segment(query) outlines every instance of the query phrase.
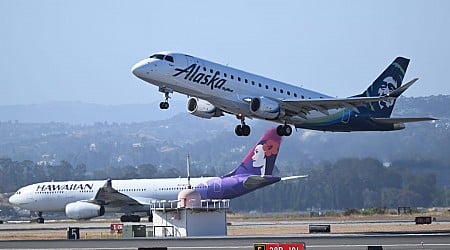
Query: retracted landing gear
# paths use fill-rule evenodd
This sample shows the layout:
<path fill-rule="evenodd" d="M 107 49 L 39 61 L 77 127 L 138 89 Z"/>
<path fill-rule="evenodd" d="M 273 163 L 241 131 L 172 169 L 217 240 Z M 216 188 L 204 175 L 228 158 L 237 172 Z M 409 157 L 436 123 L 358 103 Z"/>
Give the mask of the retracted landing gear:
<path fill-rule="evenodd" d="M 169 107 L 169 102 L 170 94 L 173 93 L 173 89 L 163 86 L 161 87 L 159 87 L 159 91 L 163 93 L 164 93 L 165 97 L 165 101 L 161 102 L 160 105 L 160 109 L 168 109 Z"/>
<path fill-rule="evenodd" d="M 246 125 L 245 122 L 245 116 L 239 115 L 236 117 L 241 120 L 241 125 L 237 125 L 235 129 L 235 132 L 237 136 L 249 136 L 251 131 L 250 126 Z"/>
<path fill-rule="evenodd" d="M 292 133 L 292 129 L 290 125 L 284 124 L 286 125 L 279 125 L 277 128 L 277 134 L 280 136 L 290 136 Z"/>

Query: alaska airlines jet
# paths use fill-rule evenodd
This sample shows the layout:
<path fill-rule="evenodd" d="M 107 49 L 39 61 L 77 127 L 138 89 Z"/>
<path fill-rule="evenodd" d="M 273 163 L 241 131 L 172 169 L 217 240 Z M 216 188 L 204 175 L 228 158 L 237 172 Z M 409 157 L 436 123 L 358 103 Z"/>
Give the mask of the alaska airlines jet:
<path fill-rule="evenodd" d="M 177 196 L 180 191 L 187 188 L 188 184 L 187 178 L 169 178 L 165 179 L 100 180 L 84 181 L 44 182 L 22 187 L 8 199 L 10 203 L 29 210 L 39 212 L 38 223 L 44 223 L 42 212 L 65 212 L 66 216 L 73 219 L 87 219 L 104 215 L 105 212 L 122 212 L 126 214 L 121 217 L 121 221 L 140 221 L 140 216 L 133 213 L 146 212 L 151 220 L 150 207 L 152 202 L 165 200 L 166 201 L 177 200 Z M 190 185 L 200 193 L 202 200 L 225 199 L 231 199 L 271 184 L 284 180 L 303 178 L 307 176 L 292 176 L 283 178 L 272 175 L 273 170 L 281 142 L 281 138 L 274 128 L 267 131 L 253 148 L 249 152 L 240 165 L 230 173 L 220 177 L 212 177 L 190 178 Z"/>
<path fill-rule="evenodd" d="M 406 128 L 404 123 L 413 122 L 435 120 L 434 118 L 390 118 L 397 97 L 419 79 L 414 79 L 401 86 L 410 60 L 398 56 L 377 79 L 361 94 L 345 98 L 334 98 L 323 94 L 219 64 L 181 53 L 159 52 L 135 64 L 132 68 L 132 73 L 139 78 L 149 83 L 159 87 L 159 91 L 165 94 L 165 101 L 160 103 L 160 109 L 168 109 L 170 95 L 173 91 L 188 95 L 187 108 L 188 112 L 196 116 L 204 118 L 220 117 L 226 113 L 235 115 L 242 123 L 235 128 L 235 133 L 239 136 L 248 136 L 251 128 L 245 124 L 245 117 L 272 121 L 283 124 L 277 127 L 277 133 L 281 136 L 288 136 L 293 132 L 291 127 L 325 131 L 345 132 L 356 131 L 383 131 L 400 130 Z"/>

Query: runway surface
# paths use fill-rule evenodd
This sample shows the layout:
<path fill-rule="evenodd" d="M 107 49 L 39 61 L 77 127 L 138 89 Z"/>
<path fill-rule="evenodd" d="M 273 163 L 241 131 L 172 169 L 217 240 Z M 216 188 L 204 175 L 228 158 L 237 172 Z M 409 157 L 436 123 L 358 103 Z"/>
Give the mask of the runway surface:
<path fill-rule="evenodd" d="M 115 222 L 102 220 L 86 222 L 72 221 L 60 221 L 56 222 L 48 221 L 44 224 L 39 224 L 24 222 L 11 222 L 0 225 L 0 249 L 133 249 L 159 247 L 167 247 L 167 249 L 253 249 L 253 243 L 277 243 L 304 242 L 307 249 L 331 249 L 344 250 L 367 249 L 368 246 L 382 246 L 384 250 L 389 249 L 450 249 L 450 220 L 446 218 L 430 225 L 417 225 L 409 218 L 399 218 L 387 220 L 355 220 L 351 221 L 329 220 L 316 220 L 253 221 L 249 220 L 241 221 L 233 221 L 228 228 L 228 236 L 222 237 L 196 237 L 174 238 L 170 237 L 120 238 L 122 236 L 109 232 L 110 224 Z M 307 234 L 308 224 L 331 224 L 331 233 L 321 234 Z M 66 240 L 68 226 L 80 228 L 80 240 Z M 148 230 L 151 230 L 151 223 L 141 223 L 146 224 Z M 371 231 L 357 231 L 362 229 Z"/>
<path fill-rule="evenodd" d="M 98 249 L 136 249 L 141 248 L 164 247 L 170 249 L 253 249 L 253 243 L 270 242 L 277 242 L 281 243 L 296 242 L 304 242 L 307 249 L 344 249 L 348 250 L 367 249 L 367 246 L 381 246 L 385 249 L 450 249 L 450 233 L 436 233 L 434 234 L 403 234 L 345 235 L 324 234 L 266 237 L 253 236 L 237 237 L 205 237 L 171 238 L 151 238 L 117 239 L 77 240 L 40 240 L 18 241 L 0 241 L 0 248 L 5 249 L 77 249 L 81 248 Z"/>

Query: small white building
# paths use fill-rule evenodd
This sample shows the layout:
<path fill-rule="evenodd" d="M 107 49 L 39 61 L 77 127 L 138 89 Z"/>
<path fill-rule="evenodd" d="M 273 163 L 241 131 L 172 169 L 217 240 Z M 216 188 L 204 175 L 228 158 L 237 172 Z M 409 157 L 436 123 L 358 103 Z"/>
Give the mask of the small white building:
<path fill-rule="evenodd" d="M 152 205 L 153 221 L 153 234 L 157 237 L 175 237 L 198 236 L 227 236 L 227 226 L 226 213 L 229 207 L 229 200 L 202 200 L 198 192 L 192 189 L 185 189 L 178 195 L 178 200 L 173 202 L 161 201 L 157 202 Z"/>

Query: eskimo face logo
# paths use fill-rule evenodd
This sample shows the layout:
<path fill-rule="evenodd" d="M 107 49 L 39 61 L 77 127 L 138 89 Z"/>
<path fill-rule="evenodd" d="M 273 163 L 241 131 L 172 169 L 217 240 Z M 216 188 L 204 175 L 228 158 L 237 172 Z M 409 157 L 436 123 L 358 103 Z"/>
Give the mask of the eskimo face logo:
<path fill-rule="evenodd" d="M 397 83 L 394 78 L 390 77 L 386 77 L 381 85 L 378 90 L 378 94 L 379 96 L 383 96 L 388 94 L 397 88 Z M 394 100 L 388 99 L 390 100 L 387 100 L 379 101 L 379 105 L 380 109 L 389 108 L 394 105 Z"/>

